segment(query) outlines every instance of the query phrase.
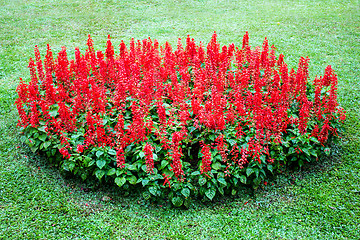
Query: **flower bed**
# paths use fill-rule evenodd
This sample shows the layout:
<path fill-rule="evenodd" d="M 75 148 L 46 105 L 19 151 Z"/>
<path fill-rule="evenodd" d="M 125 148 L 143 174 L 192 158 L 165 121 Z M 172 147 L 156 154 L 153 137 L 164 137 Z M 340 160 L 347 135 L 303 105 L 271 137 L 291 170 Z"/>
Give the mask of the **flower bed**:
<path fill-rule="evenodd" d="M 202 44 L 198 45 L 188 37 L 184 47 L 179 39 L 175 52 L 167 42 L 163 47 L 155 40 L 131 41 L 129 48 L 121 41 L 119 54 L 115 56 L 113 44 L 108 38 L 105 54 L 94 49 L 92 39 L 88 39 L 86 52 L 82 55 L 79 49 L 75 48 L 75 60 L 68 60 L 66 48 L 62 48 L 55 59 L 48 44 L 45 60 L 41 60 L 39 50 L 35 46 L 35 61 L 30 59 L 29 65 L 31 80 L 27 85 L 22 79 L 17 89 L 19 97 L 15 102 L 20 116 L 19 124 L 23 132 L 22 140 L 26 142 L 34 152 L 39 151 L 46 153 L 50 161 L 57 163 L 61 168 L 80 176 L 84 179 L 94 175 L 101 181 L 113 181 L 120 187 L 129 191 L 134 187 L 144 187 L 143 195 L 146 200 L 152 197 L 168 197 L 175 206 L 189 205 L 191 198 L 202 196 L 211 200 L 218 194 L 235 194 L 240 185 L 247 184 L 257 187 L 271 174 L 283 167 L 295 164 L 299 166 L 318 159 L 321 154 L 330 152 L 326 145 L 331 137 L 337 136 L 340 122 L 345 120 L 345 111 L 337 104 L 337 76 L 329 65 L 323 75 L 310 82 L 308 76 L 308 58 L 301 58 L 297 70 L 289 70 L 282 54 L 276 58 L 274 46 L 270 47 L 266 38 L 262 46 L 251 49 L 247 32 L 240 49 L 232 45 L 220 47 L 214 34 L 206 49 Z"/>

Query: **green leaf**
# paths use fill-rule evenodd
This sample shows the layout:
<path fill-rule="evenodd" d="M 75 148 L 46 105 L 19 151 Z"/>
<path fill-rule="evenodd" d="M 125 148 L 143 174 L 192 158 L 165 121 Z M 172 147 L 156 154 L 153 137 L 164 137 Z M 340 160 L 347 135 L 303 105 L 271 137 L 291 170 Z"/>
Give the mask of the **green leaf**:
<path fill-rule="evenodd" d="M 184 203 L 183 203 L 186 208 L 189 208 L 190 206 L 191 200 L 192 199 L 188 198 L 184 200 Z"/>
<path fill-rule="evenodd" d="M 126 178 L 129 182 L 129 183 L 133 185 L 136 184 L 137 180 L 137 178 L 136 177 L 132 175 L 133 176 L 129 176 Z"/>
<path fill-rule="evenodd" d="M 75 167 L 75 163 L 73 162 L 69 162 L 68 167 L 69 171 L 73 171 L 74 167 Z"/>
<path fill-rule="evenodd" d="M 128 169 L 132 171 L 133 171 L 137 170 L 136 165 L 128 165 L 127 168 Z"/>
<path fill-rule="evenodd" d="M 83 135 L 81 134 L 76 134 L 74 135 L 73 136 L 72 134 L 71 139 L 76 140 Z"/>
<path fill-rule="evenodd" d="M 45 127 L 46 126 L 41 126 L 43 127 L 39 127 L 38 130 L 42 132 L 46 132 Z"/>
<path fill-rule="evenodd" d="M 57 150 L 56 149 L 52 149 L 51 152 L 52 156 L 54 156 L 55 155 Z"/>
<path fill-rule="evenodd" d="M 233 180 L 235 187 L 238 183 L 238 179 L 236 178 L 231 179 Z"/>
<path fill-rule="evenodd" d="M 147 179 L 143 179 L 142 181 L 142 185 L 145 186 L 149 183 L 149 180 Z"/>
<path fill-rule="evenodd" d="M 157 174 L 153 177 L 154 179 L 155 180 L 163 179 L 163 176 L 159 174 Z M 155 169 L 155 168 L 154 167 L 154 169 Z"/>
<path fill-rule="evenodd" d="M 111 155 L 116 155 L 116 151 L 113 149 L 109 149 L 108 153 Z"/>
<path fill-rule="evenodd" d="M 272 174 L 273 170 L 273 165 L 269 164 L 268 163 L 267 168 Z"/>
<path fill-rule="evenodd" d="M 96 156 L 99 158 L 102 154 L 103 155 L 104 152 L 99 150 L 99 151 L 96 152 Z"/>
<path fill-rule="evenodd" d="M 33 146 L 30 148 L 33 153 L 35 153 L 38 149 L 38 147 L 37 146 Z"/>
<path fill-rule="evenodd" d="M 58 112 L 57 110 L 51 110 L 50 112 L 49 110 L 49 115 L 53 117 L 57 117 L 55 116 L 59 113 Z"/>
<path fill-rule="evenodd" d="M 128 146 L 127 146 L 125 150 L 125 152 L 130 152 L 132 148 L 133 144 L 132 144 Z"/>
<path fill-rule="evenodd" d="M 217 162 L 216 162 L 212 164 L 212 169 L 219 170 L 221 167 L 221 163 Z"/>
<path fill-rule="evenodd" d="M 94 165 L 95 161 L 96 160 L 93 160 L 89 161 L 89 162 L 87 166 L 89 167 L 93 165 Z"/>
<path fill-rule="evenodd" d="M 302 151 L 306 153 L 307 156 L 310 156 L 310 153 L 308 149 L 307 148 L 303 148 Z"/>
<path fill-rule="evenodd" d="M 320 143 L 317 138 L 313 137 L 310 137 L 310 141 L 311 140 L 316 143 Z"/>
<path fill-rule="evenodd" d="M 96 176 L 99 180 L 104 176 L 105 172 L 104 170 L 97 169 L 95 173 Z"/>
<path fill-rule="evenodd" d="M 190 190 L 188 188 L 184 188 L 181 190 L 181 194 L 186 198 L 188 198 L 190 195 Z"/>
<path fill-rule="evenodd" d="M 139 154 L 140 158 L 144 158 L 145 157 L 145 153 L 142 151 L 141 150 Z"/>
<path fill-rule="evenodd" d="M 206 190 L 205 193 L 206 197 L 208 197 L 211 201 L 213 199 L 216 193 L 216 190 L 214 188 L 210 188 Z"/>
<path fill-rule="evenodd" d="M 205 179 L 202 175 L 199 179 L 199 185 L 202 186 L 205 184 L 206 184 L 207 181 L 206 178 Z"/>
<path fill-rule="evenodd" d="M 224 178 L 220 178 L 219 177 L 218 182 L 225 186 L 227 185 L 227 183 L 225 179 Z"/>
<path fill-rule="evenodd" d="M 174 177 L 174 172 L 168 169 L 165 169 L 161 172 L 164 174 L 168 176 L 169 176 L 170 179 L 173 175 Z"/>
<path fill-rule="evenodd" d="M 173 199 L 172 197 L 172 202 L 175 207 L 180 207 L 183 203 L 183 199 L 180 197 L 174 197 Z"/>
<path fill-rule="evenodd" d="M 247 179 L 245 175 L 241 175 L 240 178 L 240 182 L 244 184 L 246 184 Z"/>
<path fill-rule="evenodd" d="M 40 135 L 39 138 L 42 142 L 46 142 L 45 141 L 47 137 L 46 133 L 44 133 Z"/>
<path fill-rule="evenodd" d="M 151 186 L 153 187 L 149 187 L 149 191 L 152 195 L 156 196 L 157 195 L 157 191 L 155 187 Z"/>
<path fill-rule="evenodd" d="M 199 172 L 201 171 L 195 171 L 190 174 L 190 175 L 194 176 L 202 174 Z"/>
<path fill-rule="evenodd" d="M 249 177 L 253 172 L 254 174 L 254 169 L 248 167 L 246 170 L 246 175 Z"/>
<path fill-rule="evenodd" d="M 168 161 L 166 160 L 162 160 L 161 163 L 160 170 L 161 170 L 167 166 L 168 165 Z"/>
<path fill-rule="evenodd" d="M 143 196 L 145 200 L 147 200 L 151 198 L 151 196 L 149 192 L 145 191 L 144 193 L 143 191 Z"/>
<path fill-rule="evenodd" d="M 120 187 L 122 187 L 126 182 L 126 181 L 125 177 L 116 177 L 115 179 L 115 183 Z"/>
<path fill-rule="evenodd" d="M 217 187 L 218 184 L 216 179 L 215 178 L 211 178 L 211 182 L 213 182 L 215 186 L 216 185 Z M 210 182 L 208 182 L 208 186 L 210 183 Z"/>
<path fill-rule="evenodd" d="M 254 171 L 256 175 L 257 178 L 259 175 L 259 169 L 257 168 L 255 168 Z"/>
<path fill-rule="evenodd" d="M 106 161 L 102 159 L 96 161 L 96 165 L 101 169 L 106 165 Z"/>
<path fill-rule="evenodd" d="M 222 196 L 223 194 L 224 196 L 224 191 L 223 187 L 219 187 L 218 190 Z"/>
<path fill-rule="evenodd" d="M 114 175 L 116 173 L 116 169 L 114 168 L 112 168 L 108 170 L 107 175 L 110 176 Z"/>
<path fill-rule="evenodd" d="M 231 195 L 235 196 L 237 192 L 235 189 L 232 189 Z"/>
<path fill-rule="evenodd" d="M 301 167 L 303 166 L 303 160 L 300 159 L 298 162 L 300 168 Z"/>
<path fill-rule="evenodd" d="M 311 155 L 312 155 L 316 157 L 318 157 L 317 153 L 315 149 L 311 149 L 311 153 L 310 151 Z"/>
<path fill-rule="evenodd" d="M 236 142 L 236 141 L 232 139 L 228 139 L 230 140 L 227 140 L 230 144 L 232 147 Z"/>
<path fill-rule="evenodd" d="M 254 179 L 253 182 L 255 186 L 258 186 L 260 184 L 261 180 L 261 179 L 257 177 L 257 178 Z"/>
<path fill-rule="evenodd" d="M 289 150 L 289 154 L 291 154 L 295 152 L 294 148 L 292 147 L 290 147 Z"/>
<path fill-rule="evenodd" d="M 49 141 L 44 142 L 44 145 L 43 145 L 46 150 L 50 145 L 52 143 Z"/>
<path fill-rule="evenodd" d="M 88 174 L 86 173 L 82 173 L 81 176 L 82 180 L 85 181 L 88 176 Z"/>
<path fill-rule="evenodd" d="M 124 170 L 125 169 L 117 169 L 116 171 L 116 175 L 119 176 L 122 174 L 123 174 Z"/>
<path fill-rule="evenodd" d="M 214 162 L 217 162 L 215 160 L 222 161 L 222 156 L 221 155 L 217 155 L 214 157 Z M 220 165 L 221 167 L 221 164 Z"/>
<path fill-rule="evenodd" d="M 160 146 L 156 146 L 155 151 L 158 152 L 162 149 Z"/>

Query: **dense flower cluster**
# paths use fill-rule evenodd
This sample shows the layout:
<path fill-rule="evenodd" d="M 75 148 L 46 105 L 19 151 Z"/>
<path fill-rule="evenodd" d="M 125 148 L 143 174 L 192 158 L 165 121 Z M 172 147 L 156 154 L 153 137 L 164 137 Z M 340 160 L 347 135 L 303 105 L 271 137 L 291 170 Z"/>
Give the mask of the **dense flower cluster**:
<path fill-rule="evenodd" d="M 187 36 L 185 47 L 180 40 L 175 50 L 167 43 L 161 47 L 156 40 L 146 39 L 139 41 L 131 40 L 128 48 L 122 40 L 119 46 L 119 54 L 115 55 L 114 46 L 108 36 L 105 53 L 95 50 L 90 35 L 85 53 L 75 48 L 75 60 L 69 60 L 64 46 L 55 58 L 49 46 L 43 61 L 38 50 L 35 46 L 35 60 L 30 59 L 29 65 L 31 80 L 27 84 L 22 79 L 17 87 L 18 97 L 16 104 L 20 117 L 19 124 L 24 130 L 44 128 L 48 141 L 52 141 L 66 160 L 96 149 L 114 149 L 116 154 L 108 164 L 108 168 L 117 167 L 126 170 L 126 166 L 139 160 L 132 156 L 140 151 L 144 153 L 141 158 L 148 174 L 154 174 L 154 168 L 161 169 L 160 162 L 166 160 L 172 175 L 162 173 L 167 184 L 186 179 L 189 173 L 183 162 L 189 162 L 193 169 L 209 176 L 217 154 L 224 167 L 223 172 L 230 176 L 254 162 L 267 165 L 278 161 L 272 153 L 273 146 L 290 141 L 285 138 L 291 130 L 325 144 L 330 136 L 337 134 L 337 122 L 345 120 L 345 112 L 337 103 L 337 76 L 329 65 L 322 77 L 316 77 L 312 84 L 309 79 L 308 67 L 309 58 L 301 58 L 297 70 L 289 70 L 282 53 L 277 59 L 274 46 L 270 47 L 266 38 L 262 47 L 250 48 L 248 32 L 244 35 L 242 47 L 238 48 L 233 44 L 220 47 L 215 32 L 206 48 Z M 100 170 L 104 166 L 99 162 Z"/>

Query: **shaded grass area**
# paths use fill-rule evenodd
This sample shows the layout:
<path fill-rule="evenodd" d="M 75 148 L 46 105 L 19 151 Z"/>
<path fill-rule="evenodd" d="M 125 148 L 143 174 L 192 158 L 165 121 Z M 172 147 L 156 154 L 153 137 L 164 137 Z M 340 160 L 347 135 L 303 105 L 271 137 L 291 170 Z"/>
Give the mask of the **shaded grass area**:
<path fill-rule="evenodd" d="M 360 215 L 360 139 L 359 107 L 360 61 L 360 9 L 358 1 L 247 1 L 122 1 L 118 0 L 58 1 L 43 0 L 23 1 L 10 1 L 0 0 L 0 135 L 0 238 L 54 238 L 91 239 L 95 238 L 156 239 L 249 239 L 359 239 Z M 175 48 L 178 37 L 184 38 L 189 34 L 197 41 L 208 42 L 213 32 L 217 31 L 221 44 L 228 44 L 233 42 L 240 47 L 244 31 L 249 31 L 251 46 L 260 45 L 265 37 L 282 53 L 291 67 L 295 67 L 300 56 L 310 56 L 310 76 L 322 75 L 326 66 L 331 64 L 339 76 L 339 102 L 348 112 L 342 140 L 333 148 L 331 157 L 300 171 L 290 172 L 276 178 L 264 188 L 254 191 L 246 190 L 238 196 L 224 198 L 215 203 L 195 202 L 189 210 L 171 208 L 167 202 L 152 203 L 146 202 L 136 193 L 125 197 L 112 186 L 94 187 L 91 183 L 85 184 L 75 179 L 65 177 L 43 159 L 29 153 L 19 142 L 19 133 L 16 127 L 17 113 L 13 103 L 16 97 L 15 90 L 21 76 L 28 81 L 29 76 L 27 66 L 29 57 L 33 57 L 33 47 L 37 44 L 44 55 L 47 42 L 57 52 L 64 44 L 72 57 L 74 46 L 84 49 L 88 33 L 92 35 L 97 50 L 104 50 L 107 34 L 111 35 L 115 47 L 123 38 L 127 44 L 131 38 L 140 39 L 149 37 L 158 39 L 161 44 L 168 40 Z"/>

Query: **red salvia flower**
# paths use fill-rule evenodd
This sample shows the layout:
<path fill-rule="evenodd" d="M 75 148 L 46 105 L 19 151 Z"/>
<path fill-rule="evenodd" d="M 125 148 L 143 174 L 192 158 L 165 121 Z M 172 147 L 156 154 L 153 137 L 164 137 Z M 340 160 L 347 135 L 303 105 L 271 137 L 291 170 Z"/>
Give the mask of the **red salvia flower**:
<path fill-rule="evenodd" d="M 64 148 L 59 149 L 59 151 L 62 155 L 64 158 L 69 159 L 71 156 L 69 153 L 67 148 L 66 147 L 62 147 Z"/>
<path fill-rule="evenodd" d="M 169 175 L 163 174 L 162 175 L 164 179 L 163 187 L 164 186 L 165 186 L 167 183 L 170 189 L 171 187 L 171 185 L 169 179 Z"/>
<path fill-rule="evenodd" d="M 124 166 L 125 162 L 124 151 L 122 149 L 118 149 L 116 152 L 116 157 L 117 167 L 122 168 L 126 167 L 125 166 L 125 164 Z"/>
<path fill-rule="evenodd" d="M 171 148 L 172 152 L 171 154 L 172 158 L 173 159 L 171 164 L 170 164 L 174 173 L 175 177 L 179 180 L 181 180 L 183 175 L 184 175 L 184 170 L 183 172 L 181 160 L 182 152 L 181 148 L 177 146 L 175 146 Z"/>
<path fill-rule="evenodd" d="M 207 145 L 202 142 L 200 142 L 201 148 L 201 152 L 203 156 L 202 157 L 202 163 L 200 171 L 202 173 L 200 174 L 205 173 L 211 170 L 211 159 L 212 159 L 209 145 Z"/>
<path fill-rule="evenodd" d="M 83 145 L 79 145 L 81 144 L 77 145 L 77 151 L 78 153 L 82 153 L 84 150 L 84 149 Z"/>
<path fill-rule="evenodd" d="M 153 173 L 154 164 L 153 153 L 154 148 L 148 143 L 146 143 L 144 147 L 145 158 L 146 160 L 147 172 L 149 173 Z"/>

